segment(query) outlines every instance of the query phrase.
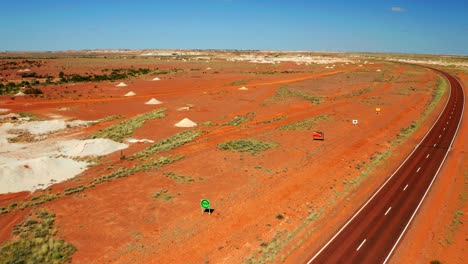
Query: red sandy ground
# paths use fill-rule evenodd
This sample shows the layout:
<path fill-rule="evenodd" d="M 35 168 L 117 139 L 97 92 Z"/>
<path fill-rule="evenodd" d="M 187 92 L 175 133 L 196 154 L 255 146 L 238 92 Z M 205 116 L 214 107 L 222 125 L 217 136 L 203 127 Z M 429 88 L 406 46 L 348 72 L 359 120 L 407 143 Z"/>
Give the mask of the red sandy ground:
<path fill-rule="evenodd" d="M 141 173 L 102 184 L 75 195 L 67 196 L 40 206 L 55 213 L 59 236 L 76 246 L 77 251 L 73 256 L 73 263 L 202 263 L 238 263 L 251 258 L 255 262 L 266 260 L 277 262 L 283 259 L 290 263 L 302 260 L 322 245 L 385 179 L 406 156 L 431 125 L 444 105 L 446 97 L 423 121 L 421 127 L 406 140 L 357 187 L 349 188 L 349 181 L 359 175 L 376 153 L 386 151 L 399 132 L 421 117 L 431 98 L 430 88 L 435 86 L 438 77 L 433 71 L 386 63 L 358 67 L 349 64 L 325 72 L 322 66 L 313 66 L 314 73 L 268 75 L 247 75 L 241 71 L 271 70 L 273 66 L 242 63 L 213 62 L 194 67 L 200 68 L 211 67 L 220 73 L 192 72 L 165 76 L 158 82 L 135 79 L 128 81 L 129 87 L 114 87 L 115 83 L 79 84 L 74 88 L 82 94 L 81 98 L 66 100 L 54 87 L 44 88 L 49 100 L 26 98 L 0 103 L 0 107 L 23 111 L 30 111 L 43 116 L 53 114 L 87 120 L 119 114 L 128 117 L 162 107 L 167 108 L 167 118 L 149 121 L 134 133 L 134 137 L 159 140 L 185 129 L 172 126 L 186 116 L 199 124 L 207 122 L 222 124 L 237 116 L 255 112 L 254 119 L 237 127 L 220 125 L 200 127 L 207 133 L 193 142 L 158 156 L 185 155 L 183 159 L 156 171 Z M 217 150 L 216 144 L 239 138 L 249 138 L 277 142 L 279 146 L 254 156 Z M 52 192 L 79 185 L 110 172 L 107 167 L 131 166 L 136 162 L 119 161 L 119 153 L 102 158 L 101 165 L 92 168 L 72 180 L 54 185 Z M 311 131 L 281 131 L 276 127 L 316 116 L 327 115 L 329 119 L 318 123 L 313 129 L 325 131 L 326 141 L 311 141 Z M 275 99 L 274 94 L 280 85 L 287 85 L 288 89 L 326 97 L 318 106 L 294 97 L 284 101 Z M 22 220 L 30 209 L 0 216 L 0 242 L 11 238 L 11 227 Z M 422 230 L 410 230 L 400 248 L 436 248 L 436 242 L 418 247 L 414 240 L 424 242 L 430 226 L 418 225 Z M 433 257 L 399 249 L 391 261 L 412 263 Z M 458 231 L 451 251 L 440 253 L 448 262 L 458 259 L 463 242 Z M 436 231 L 437 237 L 446 234 L 442 224 L 449 222 L 454 206 L 441 212 Z M 193 177 L 194 183 L 181 184 L 164 176 L 164 171 Z M 453 201 L 455 192 L 446 192 L 440 200 L 435 191 L 425 204 L 446 204 L 441 199 Z M 456 146 L 448 162 L 456 161 L 452 167 L 461 170 L 462 148 Z M 210 215 L 201 213 L 199 202 L 201 198 L 209 198 L 215 211 Z M 169 201 L 151 199 L 154 192 L 165 189 L 175 197 Z M 0 205 L 6 205 L 28 194 L 14 195 L 0 195 Z M 74 137 L 83 137 L 109 123 L 72 132 Z M 263 244 L 274 245 L 273 237 L 279 232 L 276 241 L 285 241 L 272 255 Z M 305 66 L 284 63 L 276 70 L 291 69 L 304 70 Z M 149 144 L 134 144 L 126 152 L 127 156 L 144 148 Z M 391 82 L 376 81 L 379 67 L 385 72 L 384 80 L 396 76 Z M 321 212 L 321 217 L 307 224 L 303 222 L 312 212 Z M 157 106 L 142 104 L 153 97 L 165 103 Z M 231 86 L 225 84 L 242 79 L 249 80 L 247 84 Z M 281 115 L 289 118 L 269 123 L 261 122 Z M 121 97 L 131 89 L 138 95 L 132 98 Z M 194 105 L 189 111 L 176 111 L 187 104 Z M 359 119 L 359 126 L 352 127 L 351 119 Z M 367 86 L 373 88 L 367 93 L 358 93 Z M 375 107 L 383 108 L 380 115 L 375 115 Z M 249 91 L 238 91 L 239 86 L 247 86 Z M 427 208 L 421 208 L 421 212 L 433 215 Z M 463 174 L 459 171 L 457 181 L 463 181 Z M 408 90 L 410 86 L 420 88 L 415 91 Z M 71 107 L 61 112 L 58 107 Z M 365 161 L 360 170 L 355 167 Z M 181 63 L 170 67 L 184 67 Z M 280 213 L 284 219 L 276 219 Z M 464 187 L 456 186 L 454 191 Z"/>

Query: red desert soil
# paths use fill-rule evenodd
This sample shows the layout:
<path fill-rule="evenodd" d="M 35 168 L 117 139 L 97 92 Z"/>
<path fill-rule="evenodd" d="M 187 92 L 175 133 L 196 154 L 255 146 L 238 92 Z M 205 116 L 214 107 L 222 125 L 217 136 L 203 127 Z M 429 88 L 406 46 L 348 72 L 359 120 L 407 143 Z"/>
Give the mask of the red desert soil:
<path fill-rule="evenodd" d="M 63 197 L 39 206 L 55 213 L 59 235 L 78 249 L 73 256 L 73 263 L 202 263 L 239 263 L 250 259 L 255 262 L 284 260 L 291 263 L 303 260 L 322 244 L 399 164 L 434 121 L 445 103 L 446 95 L 412 135 L 392 150 L 390 156 L 362 179 L 357 178 L 379 153 L 388 150 L 401 129 L 408 127 L 413 120 L 419 120 L 431 100 L 432 87 L 436 85 L 438 76 L 430 70 L 404 65 L 385 63 L 364 66 L 346 65 L 325 73 L 323 67 L 316 66 L 311 73 L 267 75 L 248 75 L 232 69 L 250 69 L 250 63 L 220 63 L 209 66 L 214 69 L 219 65 L 219 73 L 192 78 L 200 73 L 179 73 L 155 82 L 139 79 L 130 80 L 127 87 L 119 88 L 109 82 L 98 83 L 99 89 L 93 88 L 95 84 L 76 84 L 85 98 L 70 99 L 62 98 L 59 92 L 48 100 L 27 98 L 0 102 L 0 106 L 18 111 L 30 111 L 45 117 L 51 114 L 86 120 L 120 114 L 126 118 L 155 109 L 166 108 L 167 117 L 146 122 L 133 136 L 157 141 L 186 129 L 173 126 L 186 116 L 199 124 L 212 121 L 212 126 L 198 126 L 205 134 L 193 142 L 155 156 L 184 155 L 183 159 L 155 171 L 140 173 L 101 184 L 76 194 Z M 101 164 L 88 170 L 74 179 L 52 186 L 53 192 L 85 183 L 110 172 L 109 165 L 131 167 L 139 161 L 119 161 L 119 154 L 115 153 L 102 159 Z M 276 147 L 256 155 L 218 150 L 217 144 L 239 138 L 251 138 L 279 143 Z M 311 141 L 311 130 L 280 130 L 276 128 L 319 115 L 327 116 L 312 127 L 325 132 L 325 141 Z M 1 217 L 0 242 L 11 238 L 11 227 L 22 219 L 27 211 L 15 211 Z M 237 126 L 222 126 L 237 116 L 243 116 L 254 112 L 252 120 Z M 199 204 L 201 198 L 211 199 L 214 214 L 202 214 Z M 169 172 L 192 177 L 193 182 L 179 183 L 165 176 Z M 303 93 L 324 97 L 316 106 L 296 95 Z M 100 124 L 80 131 L 72 130 L 73 136 L 82 137 L 104 126 Z M 168 200 L 152 199 L 153 193 L 165 189 L 172 198 Z M 150 145 L 146 144 L 132 144 L 125 154 L 130 155 Z M 276 93 L 280 87 L 291 90 L 296 96 L 281 96 Z M 0 207 L 19 199 L 0 195 Z M 162 105 L 144 105 L 152 96 L 161 101 Z M 245 85 L 225 85 L 241 79 L 249 79 Z M 395 259 L 403 259 L 413 254 L 397 252 Z M 271 66 L 259 64 L 254 70 L 271 70 Z M 123 97 L 130 89 L 138 95 L 131 98 Z M 194 106 L 185 112 L 177 109 L 188 104 Z M 291 65 L 287 68 L 302 69 L 306 66 Z M 426 229 L 417 234 L 418 239 L 426 235 Z M 357 127 L 350 124 L 353 119 L 359 119 Z M 46 94 L 53 92 L 54 88 L 44 88 Z M 245 92 L 237 89 L 242 86 L 249 87 Z M 383 109 L 378 116 L 375 112 L 376 107 Z M 272 121 L 276 116 L 285 118 Z M 68 107 L 64 112 L 59 108 Z"/>

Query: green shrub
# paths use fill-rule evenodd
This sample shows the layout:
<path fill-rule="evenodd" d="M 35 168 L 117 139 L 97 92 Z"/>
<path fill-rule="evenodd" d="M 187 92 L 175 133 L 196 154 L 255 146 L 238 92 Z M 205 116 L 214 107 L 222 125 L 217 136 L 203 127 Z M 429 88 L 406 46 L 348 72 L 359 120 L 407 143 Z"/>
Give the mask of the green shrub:
<path fill-rule="evenodd" d="M 235 140 L 223 143 L 218 144 L 218 149 L 231 151 L 232 152 L 248 152 L 252 155 L 254 155 L 258 153 L 277 146 L 277 143 L 271 142 L 264 142 L 252 139 L 238 139 L 240 140 Z"/>
<path fill-rule="evenodd" d="M 167 172 L 163 174 L 165 176 L 176 181 L 178 183 L 189 183 L 194 181 L 195 180 L 191 177 L 178 174 L 176 174 L 172 172 Z"/>
<path fill-rule="evenodd" d="M 157 119 L 165 117 L 165 113 L 164 113 L 166 109 L 159 109 L 147 113 L 141 114 L 127 120 L 123 121 L 111 126 L 97 132 L 88 137 L 92 139 L 97 138 L 105 138 L 113 140 L 118 142 L 122 142 L 125 138 L 132 135 L 136 129 L 140 127 L 148 120 L 153 119 Z"/>
<path fill-rule="evenodd" d="M 29 218 L 24 222 L 13 227 L 13 234 L 18 236 L 18 238 L 12 241 L 5 242 L 0 248 L 0 263 L 66 263 L 71 261 L 71 255 L 77 250 L 74 246 L 62 240 L 55 239 L 54 219 L 55 215 L 46 211 L 42 211 L 38 213 L 37 212 L 34 218 Z"/>
<path fill-rule="evenodd" d="M 183 131 L 173 135 L 158 142 L 157 142 L 143 150 L 134 154 L 130 157 L 130 161 L 131 160 L 143 157 L 147 157 L 150 155 L 161 152 L 170 150 L 183 145 L 194 140 L 201 135 L 201 132 L 197 130 L 186 130 L 188 131 Z"/>
<path fill-rule="evenodd" d="M 293 123 L 278 127 L 279 130 L 309 130 L 313 129 L 314 124 L 315 126 L 320 121 L 330 120 L 328 119 L 330 118 L 326 115 L 318 115 L 318 116 L 311 117 L 313 118 L 303 120 Z"/>
<path fill-rule="evenodd" d="M 255 113 L 251 112 L 250 112 L 243 116 L 240 116 L 236 117 L 230 121 L 221 125 L 225 126 L 239 126 L 239 125 L 248 121 L 252 119 L 255 115 Z"/>

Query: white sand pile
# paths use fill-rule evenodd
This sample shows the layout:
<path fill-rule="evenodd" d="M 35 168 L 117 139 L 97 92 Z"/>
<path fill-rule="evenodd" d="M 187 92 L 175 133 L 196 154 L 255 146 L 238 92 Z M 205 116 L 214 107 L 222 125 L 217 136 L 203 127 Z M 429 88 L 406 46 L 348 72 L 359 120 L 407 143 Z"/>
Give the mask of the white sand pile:
<path fill-rule="evenodd" d="M 18 93 L 13 96 L 24 96 L 26 95 L 22 92 L 18 92 Z"/>
<path fill-rule="evenodd" d="M 128 85 L 122 82 L 121 82 L 115 86 L 119 87 L 123 87 L 128 86 Z"/>
<path fill-rule="evenodd" d="M 19 115 L 15 113 L 10 113 L 8 114 L 0 115 L 0 120 L 12 118 L 20 118 L 20 115 Z"/>
<path fill-rule="evenodd" d="M 132 91 L 131 91 L 126 94 L 124 96 L 128 97 L 130 96 L 134 96 L 137 94 Z"/>
<path fill-rule="evenodd" d="M 121 143 L 116 142 L 109 139 L 89 139 L 85 140 L 69 140 L 56 143 L 59 150 L 57 154 L 75 157 L 96 156 L 100 156 L 109 154 L 116 151 L 124 149 L 128 147 L 128 145 Z"/>
<path fill-rule="evenodd" d="M 0 113 L 5 113 L 11 110 L 12 109 L 0 108 Z"/>
<path fill-rule="evenodd" d="M 154 141 L 153 140 L 145 139 L 128 139 L 127 142 L 130 143 L 154 143 Z"/>
<path fill-rule="evenodd" d="M 239 90 L 248 90 L 248 88 L 247 88 L 243 86 L 244 87 L 239 88 Z"/>
<path fill-rule="evenodd" d="M 211 70 L 213 68 L 207 67 L 206 70 Z"/>
<path fill-rule="evenodd" d="M 69 179 L 79 174 L 87 168 L 88 162 L 72 160 L 72 157 L 99 156 L 108 154 L 128 147 L 127 144 L 120 143 L 107 139 L 70 140 L 62 141 L 56 138 L 46 139 L 42 141 L 23 143 L 10 143 L 7 139 L 17 136 L 9 131 L 12 129 L 29 131 L 29 133 L 47 137 L 46 133 L 64 129 L 71 126 L 76 126 L 90 123 L 94 121 L 81 121 L 79 120 L 68 122 L 61 120 L 50 120 L 48 121 L 38 121 L 9 123 L 5 123 L 0 126 L 0 193 L 16 192 L 21 191 L 32 191 L 36 189 L 44 189 L 54 183 Z"/>
<path fill-rule="evenodd" d="M 28 130 L 32 134 L 41 134 L 48 133 L 64 129 L 68 127 L 71 127 L 88 125 L 92 121 L 85 121 L 77 120 L 69 122 L 62 120 L 48 120 L 46 121 L 33 121 L 21 123 L 5 123 L 0 126 L 0 133 L 4 133 L 11 129 Z"/>
<path fill-rule="evenodd" d="M 192 127 L 197 126 L 197 124 L 189 119 L 187 118 L 182 119 L 180 122 L 179 122 L 174 125 L 177 127 Z"/>
<path fill-rule="evenodd" d="M 155 105 L 163 103 L 158 100 L 154 98 L 152 98 L 152 99 L 146 102 L 145 104 L 151 105 Z"/>
<path fill-rule="evenodd" d="M 151 80 L 153 81 L 159 81 L 161 79 L 157 77 L 156 77 Z"/>
<path fill-rule="evenodd" d="M 381 70 L 379 69 L 375 70 L 378 72 L 381 72 Z"/>
<path fill-rule="evenodd" d="M 6 159 L 0 156 L 0 193 L 16 192 L 23 191 L 32 191 L 36 189 L 44 189 L 51 185 L 51 184 L 69 179 L 80 173 L 86 169 L 87 164 L 88 163 L 65 158 L 39 157 L 31 159 L 22 160 Z"/>

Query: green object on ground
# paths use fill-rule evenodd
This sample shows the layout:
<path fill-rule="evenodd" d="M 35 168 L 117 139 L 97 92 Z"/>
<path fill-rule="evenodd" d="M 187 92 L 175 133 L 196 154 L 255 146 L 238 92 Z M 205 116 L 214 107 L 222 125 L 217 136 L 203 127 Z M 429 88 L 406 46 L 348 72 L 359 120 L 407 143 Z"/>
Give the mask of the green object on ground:
<path fill-rule="evenodd" d="M 202 199 L 201 201 L 201 205 L 202 209 L 210 209 L 210 201 L 206 199 Z"/>

